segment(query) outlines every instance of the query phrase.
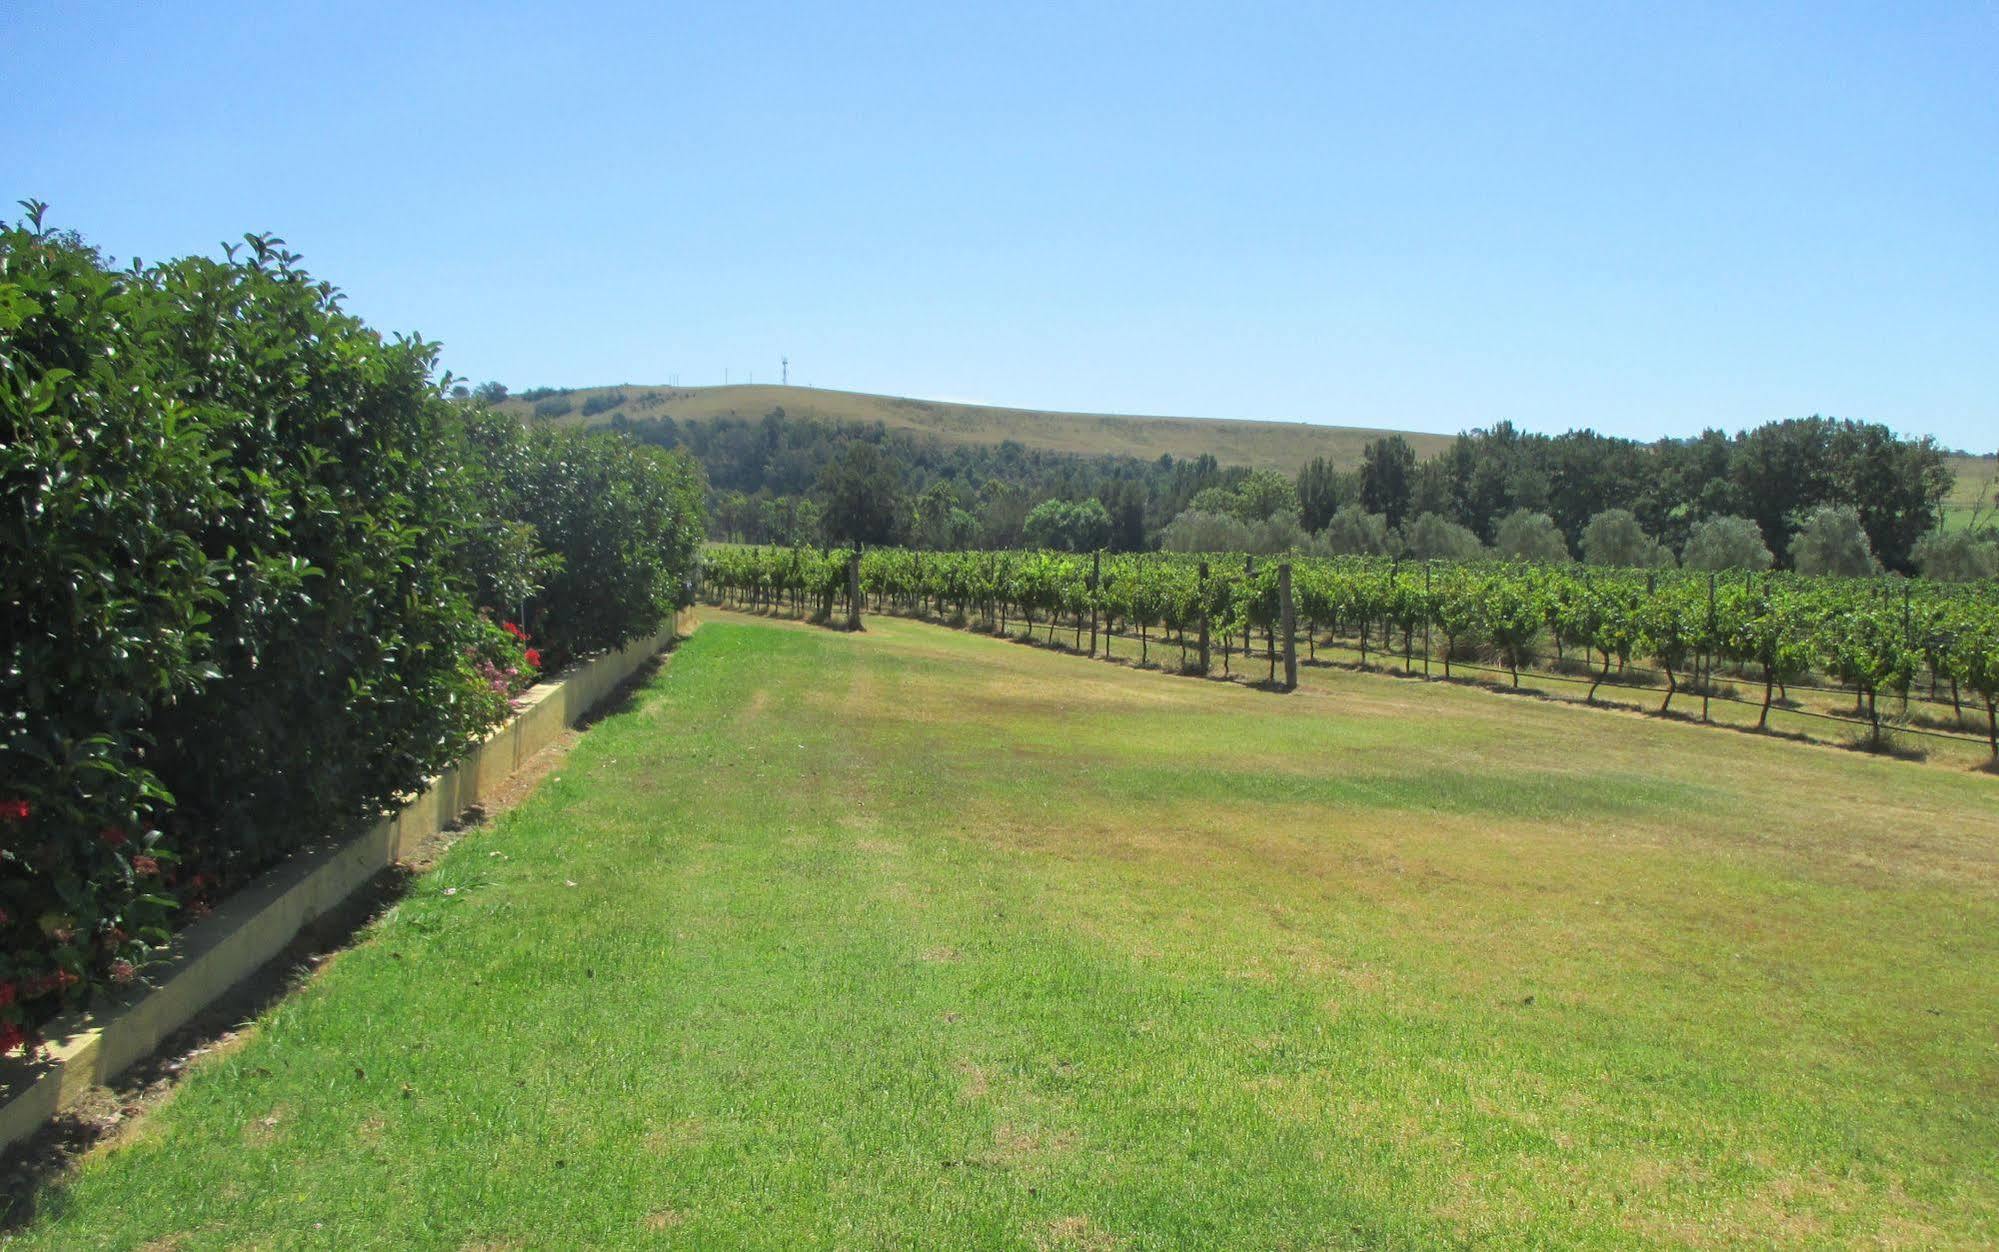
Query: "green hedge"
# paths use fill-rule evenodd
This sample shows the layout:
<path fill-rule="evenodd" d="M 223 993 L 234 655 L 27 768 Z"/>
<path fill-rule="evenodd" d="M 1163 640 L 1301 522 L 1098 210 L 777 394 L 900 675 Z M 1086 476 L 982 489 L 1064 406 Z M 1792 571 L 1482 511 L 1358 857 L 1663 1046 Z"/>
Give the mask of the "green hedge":
<path fill-rule="evenodd" d="M 0 1044 L 13 1049 L 65 1003 L 138 976 L 169 942 L 173 927 L 302 844 L 339 835 L 391 806 L 503 717 L 535 666 L 653 633 L 673 606 L 699 541 L 701 482 L 689 464 L 599 437 L 527 434 L 508 419 L 446 399 L 432 344 L 368 330 L 276 240 L 256 236 L 229 254 L 114 272 L 77 237 L 44 230 L 34 206 L 26 222 L 0 230 L 0 969 Z"/>

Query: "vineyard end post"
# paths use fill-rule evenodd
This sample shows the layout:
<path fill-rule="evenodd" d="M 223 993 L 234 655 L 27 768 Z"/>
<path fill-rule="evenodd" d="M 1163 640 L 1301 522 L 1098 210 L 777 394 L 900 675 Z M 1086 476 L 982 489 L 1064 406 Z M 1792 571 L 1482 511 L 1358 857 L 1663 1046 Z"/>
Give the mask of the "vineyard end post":
<path fill-rule="evenodd" d="M 1094 657 L 1097 650 L 1098 628 L 1098 590 L 1101 585 L 1101 549 L 1093 554 L 1093 569 L 1089 585 L 1090 617 L 1090 656 Z"/>
<path fill-rule="evenodd" d="M 1205 676 L 1211 672 L 1211 650 L 1207 587 L 1209 575 L 1208 563 L 1204 561 L 1199 564 L 1199 662 L 1201 673 Z"/>
<path fill-rule="evenodd" d="M 1289 561 L 1279 564 L 1280 623 L 1283 645 L 1283 658 L 1286 691 L 1295 690 L 1297 686 L 1297 669 L 1295 613 L 1292 591 L 1292 567 Z"/>
<path fill-rule="evenodd" d="M 1433 615 L 1432 582 L 1432 572 L 1430 562 L 1426 559 L 1424 569 L 1424 599 L 1423 603 L 1424 619 L 1424 651 L 1425 657 L 1424 676 L 1427 680 L 1431 675 L 1431 620 Z"/>
<path fill-rule="evenodd" d="M 857 548 L 849 552 L 847 573 L 849 612 L 846 629 L 850 631 L 859 631 L 863 629 L 861 617 L 860 554 Z"/>

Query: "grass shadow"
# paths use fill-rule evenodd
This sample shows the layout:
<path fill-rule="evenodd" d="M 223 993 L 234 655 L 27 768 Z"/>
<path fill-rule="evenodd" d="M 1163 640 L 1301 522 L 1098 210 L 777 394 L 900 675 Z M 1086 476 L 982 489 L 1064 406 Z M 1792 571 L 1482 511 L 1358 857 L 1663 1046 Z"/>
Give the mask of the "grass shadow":
<path fill-rule="evenodd" d="M 208 1055 L 231 1049 L 260 1018 L 309 984 L 326 963 L 355 944 L 367 930 L 405 898 L 416 881 L 452 843 L 489 823 L 493 814 L 474 805 L 424 845 L 416 863 L 400 862 L 382 869 L 351 894 L 305 924 L 289 944 L 105 1086 L 93 1090 L 28 1137 L 0 1151 L 0 1236 L 16 1235 L 42 1217 L 59 1214 L 65 1192 L 62 1180 L 81 1157 L 163 1105 L 195 1062 Z M 575 725 L 578 732 L 639 707 L 639 694 L 690 635 L 677 633 L 659 653 L 642 664 Z"/>
<path fill-rule="evenodd" d="M 206 1056 L 233 1048 L 262 1016 L 309 984 L 318 971 L 407 895 L 419 872 L 401 863 L 383 869 L 347 898 L 307 924 L 286 948 L 165 1039 L 146 1057 L 128 1068 L 109 1085 L 92 1091 L 34 1133 L 0 1153 L 0 1237 L 20 1233 L 41 1217 L 59 1215 L 67 1189 L 62 1181 L 80 1158 L 165 1103 L 193 1064 Z M 475 808 L 452 828 L 455 835 L 484 824 L 487 815 Z"/>

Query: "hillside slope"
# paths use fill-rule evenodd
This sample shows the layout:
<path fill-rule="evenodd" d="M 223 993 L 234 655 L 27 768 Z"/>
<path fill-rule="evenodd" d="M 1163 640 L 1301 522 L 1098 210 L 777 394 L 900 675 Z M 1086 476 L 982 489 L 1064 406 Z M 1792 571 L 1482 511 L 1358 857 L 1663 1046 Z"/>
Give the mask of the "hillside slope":
<path fill-rule="evenodd" d="M 678 420 L 732 416 L 753 420 L 780 406 L 790 416 L 867 423 L 927 434 L 952 444 L 995 444 L 1011 439 L 1027 447 L 1079 454 L 1126 454 L 1147 460 L 1168 452 L 1178 459 L 1213 454 L 1221 463 L 1292 472 L 1320 455 L 1344 467 L 1358 465 L 1365 444 L 1385 434 L 1402 433 L 1422 458 L 1448 447 L 1450 436 L 1292 422 L 1075 413 L 1017 409 L 778 385 L 743 385 L 697 388 L 626 385 L 570 391 L 571 411 L 551 421 L 601 424 L 620 414 L 632 421 L 670 416 Z M 623 393 L 624 401 L 584 416 L 585 403 Z M 526 416 L 535 406 L 515 397 L 502 407 Z"/>
<path fill-rule="evenodd" d="M 1400 433 L 1423 459 L 1448 449 L 1452 436 L 1371 428 L 1235 419 L 1099 414 L 1019 409 L 801 387 L 758 384 L 704 387 L 626 385 L 568 390 L 559 397 L 570 404 L 567 413 L 548 419 L 560 424 L 600 425 L 620 415 L 631 421 L 653 418 L 708 420 L 725 416 L 754 420 L 780 406 L 790 416 L 873 424 L 932 436 L 948 444 L 996 444 L 1010 439 L 1030 448 L 1085 455 L 1124 454 L 1149 460 L 1167 452 L 1180 459 L 1212 454 L 1220 463 L 1292 473 L 1320 455 L 1344 469 L 1358 466 L 1365 444 L 1384 435 Z M 1968 525 L 1979 498 L 1990 499 L 1998 473 L 1992 456 L 1948 456 L 1957 483 L 1945 507 L 1946 526 Z M 534 411 L 535 403 L 513 396 L 500 407 L 525 418 Z"/>

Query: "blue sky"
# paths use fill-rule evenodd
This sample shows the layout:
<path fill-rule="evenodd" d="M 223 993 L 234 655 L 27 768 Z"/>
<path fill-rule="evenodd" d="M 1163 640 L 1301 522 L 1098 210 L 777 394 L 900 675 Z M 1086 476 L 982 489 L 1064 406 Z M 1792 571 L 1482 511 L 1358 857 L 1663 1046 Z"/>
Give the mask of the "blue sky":
<path fill-rule="evenodd" d="M 51 201 L 51 216 L 123 259 L 205 251 L 250 229 L 280 233 L 373 324 L 443 340 L 449 368 L 513 385 L 774 379 L 786 354 L 797 383 L 1038 407 L 1290 419 L 1447 431 L 1499 421 L 1651 437 L 1816 413 L 1867 419 L 1986 451 L 1999 437 L 1999 5 L 1652 6 L 696 5 L 575 6 L 42 4 L 15 0 L 0 16 L 9 101 L 0 132 L 0 194 Z"/>

